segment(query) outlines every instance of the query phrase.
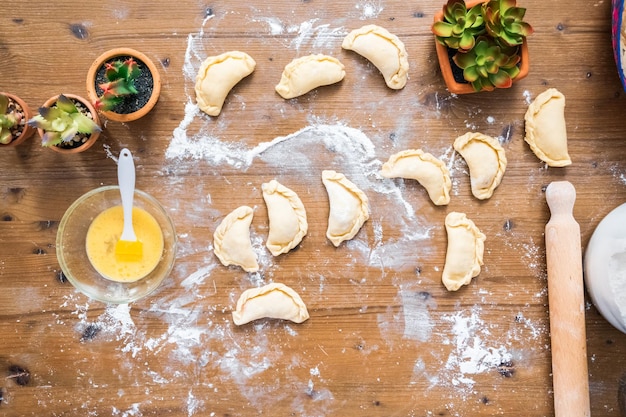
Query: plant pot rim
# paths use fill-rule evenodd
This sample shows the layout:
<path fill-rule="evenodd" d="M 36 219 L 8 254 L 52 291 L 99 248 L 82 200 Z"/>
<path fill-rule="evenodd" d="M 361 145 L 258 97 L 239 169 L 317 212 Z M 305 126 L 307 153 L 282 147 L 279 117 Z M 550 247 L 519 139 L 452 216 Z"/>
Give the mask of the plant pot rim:
<path fill-rule="evenodd" d="M 64 148 L 57 146 L 49 146 L 49 148 L 57 152 L 66 154 L 83 152 L 93 146 L 99 137 L 101 132 L 95 132 L 90 135 L 88 140 L 78 147 L 72 148 Z M 79 101 L 84 105 L 85 105 L 91 114 L 95 123 L 101 126 L 101 122 L 98 113 L 89 100 L 79 95 L 68 93 L 64 93 L 62 94 L 68 98 Z M 51 97 L 45 101 L 42 107 L 49 107 L 54 103 L 55 103 L 60 94 Z M 41 128 L 37 128 L 38 133 L 42 139 L 45 132 Z"/>
<path fill-rule="evenodd" d="M 471 83 L 457 83 L 453 76 L 448 52 L 448 47 L 438 42 L 435 37 L 436 51 L 442 75 L 449 91 L 455 94 L 466 94 L 479 92 L 472 87 Z M 528 75 L 530 66 L 527 39 L 524 37 L 520 50 L 521 55 L 520 66 L 520 72 L 513 80 L 514 83 L 524 78 Z M 466 7 L 470 8 L 478 4 L 484 3 L 490 0 L 465 0 Z M 444 17 L 443 10 L 439 10 L 434 16 L 434 22 L 443 21 Z"/>
<path fill-rule="evenodd" d="M 7 144 L 0 144 L 0 148 L 3 147 L 14 147 L 22 143 L 32 136 L 36 129 L 32 127 L 26 123 L 22 132 L 22 134 Z M 17 103 L 22 107 L 26 121 L 30 120 L 33 114 L 30 108 L 25 101 L 18 96 L 14 94 L 5 92 L 0 92 L 0 95 L 4 95 L 8 97 L 12 100 Z"/>
<path fill-rule="evenodd" d="M 86 85 L 89 100 L 93 103 L 97 102 L 98 96 L 96 89 L 96 75 L 105 62 L 120 56 L 132 56 L 144 63 L 151 73 L 153 80 L 153 88 L 151 96 L 145 106 L 138 110 L 132 113 L 124 114 L 116 113 L 112 111 L 100 111 L 107 119 L 120 122 L 128 122 L 136 120 L 146 115 L 156 104 L 160 95 L 162 81 L 158 69 L 152 60 L 147 56 L 141 52 L 131 48 L 123 47 L 117 47 L 104 52 L 92 62 L 87 74 Z"/>

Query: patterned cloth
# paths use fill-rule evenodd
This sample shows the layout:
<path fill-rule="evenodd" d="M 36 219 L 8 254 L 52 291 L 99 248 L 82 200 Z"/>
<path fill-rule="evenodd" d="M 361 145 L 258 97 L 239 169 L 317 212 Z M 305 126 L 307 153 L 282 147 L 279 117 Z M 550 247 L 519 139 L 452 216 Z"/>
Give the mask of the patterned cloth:
<path fill-rule="evenodd" d="M 612 43 L 615 61 L 617 66 L 618 72 L 623 87 L 626 91 L 626 82 L 622 60 L 623 59 L 622 55 L 624 46 L 624 41 L 622 38 L 622 33 L 626 32 L 626 28 L 622 28 L 622 24 L 624 4 L 624 0 L 612 0 Z"/>

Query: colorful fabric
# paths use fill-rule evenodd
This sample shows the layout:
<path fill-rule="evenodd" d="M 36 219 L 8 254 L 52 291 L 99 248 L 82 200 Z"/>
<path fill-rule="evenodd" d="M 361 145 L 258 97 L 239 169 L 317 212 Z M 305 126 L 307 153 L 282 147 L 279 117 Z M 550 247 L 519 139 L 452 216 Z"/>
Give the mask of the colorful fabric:
<path fill-rule="evenodd" d="M 622 62 L 622 42 L 621 37 L 622 31 L 622 23 L 624 4 L 624 0 L 612 0 L 612 42 L 614 57 L 617 67 L 620 80 L 624 89 L 626 90 L 626 82 Z"/>

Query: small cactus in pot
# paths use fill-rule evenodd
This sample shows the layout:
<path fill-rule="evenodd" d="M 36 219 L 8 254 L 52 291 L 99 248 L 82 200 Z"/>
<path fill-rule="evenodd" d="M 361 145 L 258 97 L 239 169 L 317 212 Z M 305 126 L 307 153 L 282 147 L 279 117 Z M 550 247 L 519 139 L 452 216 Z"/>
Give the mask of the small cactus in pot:
<path fill-rule="evenodd" d="M 142 74 L 137 63 L 131 56 L 124 60 L 117 60 L 111 63 L 105 63 L 105 77 L 107 82 L 99 85 L 103 93 L 94 104 L 97 110 L 108 111 L 113 109 L 124 100 L 124 97 L 139 94 L 134 81 Z"/>
<path fill-rule="evenodd" d="M 88 70 L 86 80 L 87 95 L 100 114 L 110 120 L 120 122 L 131 122 L 146 116 L 154 107 L 159 99 L 162 81 L 157 67 L 149 57 L 139 51 L 129 48 L 114 48 L 103 53 L 94 60 Z"/>
<path fill-rule="evenodd" d="M 20 144 L 28 138 L 34 133 L 34 129 L 29 126 L 27 122 L 31 115 L 30 109 L 22 99 L 12 94 L 4 93 L 0 93 L 0 146 L 14 146 Z"/>
<path fill-rule="evenodd" d="M 11 142 L 13 138 L 12 129 L 19 124 L 22 118 L 22 115 L 14 111 L 9 111 L 9 98 L 4 95 L 0 95 L 0 144 L 7 144 Z"/>
<path fill-rule="evenodd" d="M 42 140 L 42 146 L 49 147 L 58 151 L 82 152 L 93 144 L 102 130 L 95 110 L 88 101 L 78 96 L 61 94 L 48 100 L 43 106 L 39 108 L 39 113 L 28 121 L 29 125 L 38 129 Z"/>

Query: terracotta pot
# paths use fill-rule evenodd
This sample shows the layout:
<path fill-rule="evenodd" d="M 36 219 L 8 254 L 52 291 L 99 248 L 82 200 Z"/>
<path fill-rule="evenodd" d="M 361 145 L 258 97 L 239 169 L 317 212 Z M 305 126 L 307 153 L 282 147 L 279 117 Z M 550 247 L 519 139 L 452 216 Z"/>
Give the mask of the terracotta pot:
<path fill-rule="evenodd" d="M 0 148 L 3 147 L 13 147 L 18 145 L 22 143 L 33 135 L 36 129 L 26 124 L 25 124 L 22 132 L 20 136 L 14 139 L 8 144 L 0 144 Z M 0 92 L 1 95 L 5 95 L 11 100 L 15 102 L 23 109 L 25 122 L 29 120 L 33 116 L 32 112 L 26 103 L 19 97 L 13 94 L 2 92 Z"/>
<path fill-rule="evenodd" d="M 452 65 L 448 53 L 448 48 L 440 43 L 435 39 L 436 50 L 442 75 L 449 91 L 456 94 L 467 94 L 476 92 L 470 83 L 459 83 L 455 81 L 452 70 Z M 529 55 L 527 42 L 525 38 L 520 50 L 521 59 L 520 64 L 520 72 L 512 81 L 517 82 L 527 76 L 529 71 Z M 468 9 L 480 3 L 484 3 L 489 0 L 466 0 L 466 6 Z M 444 14 L 442 9 L 434 17 L 435 22 L 444 20 Z"/>
<path fill-rule="evenodd" d="M 88 149 L 96 142 L 100 135 L 100 132 L 93 132 L 85 143 L 75 148 L 64 148 L 57 146 L 49 146 L 49 148 L 57 152 L 70 154 L 73 153 L 79 153 Z M 71 94 L 64 94 L 67 98 L 81 102 L 87 109 L 88 109 L 92 116 L 94 121 L 98 126 L 102 126 L 98 113 L 93 106 L 87 99 L 77 95 Z M 59 96 L 59 94 L 50 98 L 44 103 L 42 107 L 51 107 L 56 101 Z M 41 138 L 43 138 L 44 133 L 43 129 L 38 128 L 37 130 Z"/>
<path fill-rule="evenodd" d="M 132 113 L 124 114 L 116 113 L 112 111 L 103 111 L 101 112 L 107 119 L 120 122 L 128 122 L 136 120 L 146 115 L 155 105 L 159 98 L 162 83 L 160 74 L 155 64 L 144 54 L 131 48 L 114 48 L 102 54 L 93 62 L 88 71 L 86 81 L 86 85 L 88 96 L 92 103 L 96 102 L 99 96 L 96 89 L 96 77 L 100 69 L 106 62 L 121 56 L 131 56 L 142 62 L 147 67 L 151 74 L 153 79 L 153 91 L 146 105 L 140 109 Z"/>

